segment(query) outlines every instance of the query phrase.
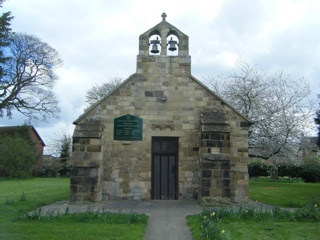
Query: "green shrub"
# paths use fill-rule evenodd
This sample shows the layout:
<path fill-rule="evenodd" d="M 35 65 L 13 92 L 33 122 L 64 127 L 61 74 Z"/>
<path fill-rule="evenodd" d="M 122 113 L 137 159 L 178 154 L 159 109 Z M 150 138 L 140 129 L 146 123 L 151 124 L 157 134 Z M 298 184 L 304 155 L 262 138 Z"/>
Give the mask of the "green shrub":
<path fill-rule="evenodd" d="M 304 161 L 303 163 L 299 165 L 295 163 L 282 163 L 275 165 L 278 169 L 278 175 L 281 177 L 286 177 L 294 179 L 298 179 L 300 178 L 305 182 L 320 182 L 320 160 L 316 158 L 311 158 Z M 258 160 L 254 160 L 248 164 L 249 177 L 252 178 L 262 177 L 269 176 L 271 165 Z"/>
<path fill-rule="evenodd" d="M 33 145 L 23 136 L 16 133 L 14 134 L 0 137 L 0 176 L 7 178 L 19 178 L 30 177 L 32 174 L 32 170 L 36 162 L 37 158 Z"/>
<path fill-rule="evenodd" d="M 264 176 L 268 176 L 269 174 L 270 169 L 270 165 L 267 164 L 263 162 L 258 160 L 253 160 L 255 161 L 251 161 L 248 165 L 248 170 L 249 176 L 250 178 L 255 177 Z"/>
<path fill-rule="evenodd" d="M 32 221 L 49 222 L 80 223 L 94 223 L 117 224 L 139 224 L 141 223 L 146 224 L 148 220 L 148 216 L 144 214 L 139 214 L 133 211 L 129 213 L 125 213 L 121 212 L 117 213 L 105 212 L 98 212 L 100 211 L 94 212 L 90 211 L 84 212 L 80 212 L 71 214 L 67 212 L 65 214 L 57 215 L 55 211 L 50 212 L 46 215 L 42 215 L 40 209 L 29 213 L 22 214 L 12 220 L 13 222 L 24 221 Z"/>
<path fill-rule="evenodd" d="M 295 219 L 298 221 L 319 221 L 320 219 L 320 199 L 316 198 L 312 198 L 309 202 L 309 203 L 295 211 L 294 216 L 295 214 Z"/>
<path fill-rule="evenodd" d="M 320 161 L 317 159 L 315 158 L 311 158 L 306 160 L 305 161 L 301 166 L 302 170 L 301 173 L 301 178 L 306 182 L 320 182 Z"/>
<path fill-rule="evenodd" d="M 278 168 L 278 175 L 282 177 L 299 178 L 301 177 L 302 168 L 301 165 L 299 165 L 295 163 L 280 163 L 275 166 Z"/>

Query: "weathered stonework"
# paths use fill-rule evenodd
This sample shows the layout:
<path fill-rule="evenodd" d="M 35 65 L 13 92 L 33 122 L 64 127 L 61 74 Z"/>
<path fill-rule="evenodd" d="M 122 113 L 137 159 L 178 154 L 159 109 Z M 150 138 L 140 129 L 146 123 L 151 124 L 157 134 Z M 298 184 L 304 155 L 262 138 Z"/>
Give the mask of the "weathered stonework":
<path fill-rule="evenodd" d="M 248 197 L 248 175 L 247 171 L 248 151 L 248 120 L 236 111 L 191 75 L 191 59 L 188 48 L 188 36 L 164 20 L 157 25 L 140 36 L 139 41 L 139 54 L 137 58 L 137 71 L 115 90 L 88 110 L 75 121 L 74 142 L 73 150 L 74 168 L 71 173 L 71 202 L 94 201 L 120 199 L 146 200 L 154 198 L 156 189 L 154 177 L 156 169 L 154 159 L 155 151 L 152 145 L 155 138 L 160 138 L 178 139 L 177 154 L 175 154 L 175 164 L 170 171 L 174 174 L 173 178 L 174 192 L 175 199 L 198 199 L 205 202 L 211 202 L 222 198 L 232 201 L 246 201 Z M 114 132 L 114 119 L 128 114 L 133 115 L 143 119 L 142 141 L 117 141 L 113 140 Z M 170 34 L 176 36 L 179 43 L 178 56 L 167 56 L 167 38 Z M 161 50 L 160 55 L 149 55 L 149 38 L 154 35 L 158 35 L 161 40 Z"/>
<path fill-rule="evenodd" d="M 200 156 L 202 164 L 202 171 L 201 200 L 207 204 L 214 202 L 240 202 L 247 201 L 248 197 L 248 176 L 247 169 L 248 153 L 247 136 L 248 126 L 243 123 L 243 118 L 228 109 L 209 109 L 201 113 L 201 131 L 202 131 Z"/>

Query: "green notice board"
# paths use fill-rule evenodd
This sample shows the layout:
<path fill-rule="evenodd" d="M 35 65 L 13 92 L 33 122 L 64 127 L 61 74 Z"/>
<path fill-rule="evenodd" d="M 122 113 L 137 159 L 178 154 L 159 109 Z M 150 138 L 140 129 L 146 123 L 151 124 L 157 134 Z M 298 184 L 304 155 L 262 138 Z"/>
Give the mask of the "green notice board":
<path fill-rule="evenodd" d="M 129 114 L 114 119 L 114 140 L 131 141 L 142 141 L 142 119 L 138 117 Z"/>

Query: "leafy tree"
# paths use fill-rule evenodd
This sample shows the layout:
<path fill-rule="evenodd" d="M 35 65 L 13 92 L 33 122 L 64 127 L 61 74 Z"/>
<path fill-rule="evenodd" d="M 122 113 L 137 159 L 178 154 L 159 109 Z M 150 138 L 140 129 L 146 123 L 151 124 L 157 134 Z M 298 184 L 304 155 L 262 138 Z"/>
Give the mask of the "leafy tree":
<path fill-rule="evenodd" d="M 37 37 L 25 34 L 16 33 L 10 35 L 11 40 L 9 45 L 6 49 L 6 56 L 9 57 L 4 64 L 4 73 L 0 83 L 0 117 L 4 117 L 5 113 L 7 117 L 11 118 L 14 110 L 18 111 L 33 121 L 41 120 L 45 120 L 49 117 L 57 117 L 58 112 L 60 111 L 56 97 L 52 90 L 57 79 L 54 70 L 61 62 L 55 49 L 43 42 Z"/>
<path fill-rule="evenodd" d="M 61 175 L 65 175 L 70 169 L 69 161 L 71 158 L 72 139 L 70 135 L 68 134 L 64 134 L 62 140 L 60 147 L 60 158 L 61 168 L 62 166 L 60 173 L 61 171 Z"/>
<path fill-rule="evenodd" d="M 308 125 L 309 120 L 312 113 L 312 104 L 306 102 L 310 92 L 310 88 L 306 81 L 302 78 L 294 80 L 280 72 L 270 75 L 258 71 L 244 62 L 237 62 L 237 69 L 230 73 L 227 77 L 213 78 L 206 79 L 206 83 L 210 84 L 214 91 L 224 99 L 228 101 L 236 110 L 248 117 L 251 121 L 251 125 L 249 128 L 249 156 L 265 159 L 279 156 L 293 159 L 297 151 L 297 147 L 300 140 L 301 134 Z"/>
<path fill-rule="evenodd" d="M 88 90 L 86 94 L 86 101 L 88 105 L 85 110 L 89 109 L 91 106 L 103 98 L 110 93 L 123 82 L 121 78 L 114 77 L 116 78 L 111 79 L 111 81 L 107 83 L 97 84 L 91 87 L 92 88 Z"/>
<path fill-rule="evenodd" d="M 13 18 L 10 12 L 2 13 L 2 14 L 0 18 L 0 80 L 1 80 L 4 74 L 3 64 L 8 60 L 8 57 L 4 55 L 4 51 L 5 47 L 9 46 L 10 42 L 10 38 L 8 36 L 11 32 L 10 23 Z M 0 7 L 2 7 L 2 2 L 3 4 L 4 0 L 0 0 Z"/>
<path fill-rule="evenodd" d="M 13 134 L 2 135 L 0 139 L 0 176 L 5 177 L 24 177 L 31 176 L 36 162 L 38 158 L 36 154 L 34 143 L 32 141 L 30 135 L 28 126 L 22 126 L 21 129 Z"/>

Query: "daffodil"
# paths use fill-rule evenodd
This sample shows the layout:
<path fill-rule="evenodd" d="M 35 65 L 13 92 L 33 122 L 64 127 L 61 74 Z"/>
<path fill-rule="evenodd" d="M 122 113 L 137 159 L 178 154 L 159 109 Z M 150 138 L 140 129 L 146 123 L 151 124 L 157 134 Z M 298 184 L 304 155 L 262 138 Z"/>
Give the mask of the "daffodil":
<path fill-rule="evenodd" d="M 221 230 L 221 231 L 222 236 L 225 232 L 225 230 Z"/>
<path fill-rule="evenodd" d="M 212 211 L 211 216 L 215 216 L 215 212 L 213 212 Z"/>

